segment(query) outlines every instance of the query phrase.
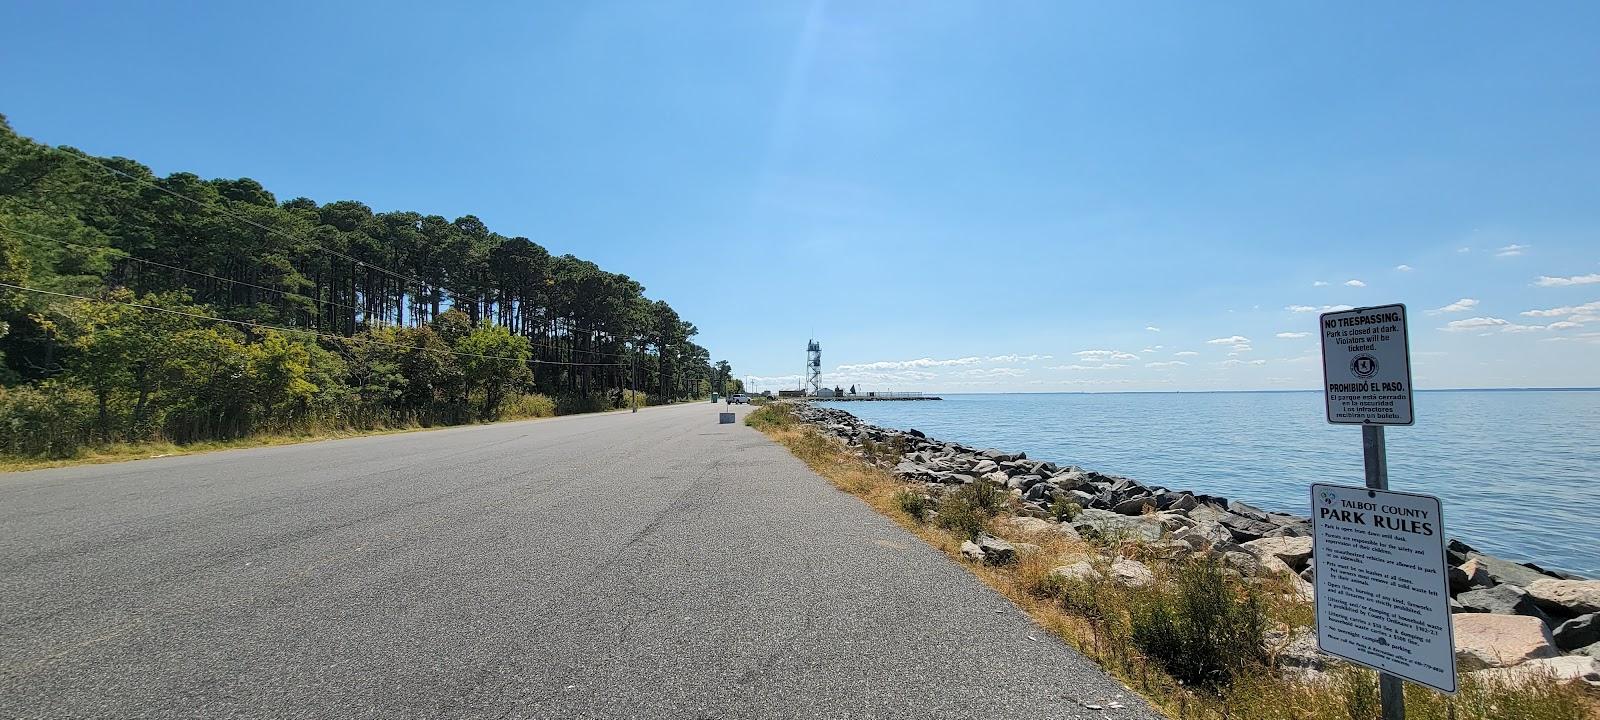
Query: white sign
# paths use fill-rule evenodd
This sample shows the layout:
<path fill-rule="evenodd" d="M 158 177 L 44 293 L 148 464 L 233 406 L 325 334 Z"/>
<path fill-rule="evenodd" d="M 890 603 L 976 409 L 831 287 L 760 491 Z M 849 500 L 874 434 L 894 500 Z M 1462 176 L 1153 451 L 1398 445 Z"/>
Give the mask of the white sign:
<path fill-rule="evenodd" d="M 1411 425 L 1413 421 L 1412 387 L 1405 305 L 1396 304 L 1321 314 L 1320 326 L 1324 367 L 1327 418 L 1330 423 L 1344 424 Z"/>
<path fill-rule="evenodd" d="M 1312 491 L 1318 646 L 1327 653 L 1452 694 L 1457 688 L 1444 534 L 1439 500 L 1433 496 L 1314 483 Z"/>

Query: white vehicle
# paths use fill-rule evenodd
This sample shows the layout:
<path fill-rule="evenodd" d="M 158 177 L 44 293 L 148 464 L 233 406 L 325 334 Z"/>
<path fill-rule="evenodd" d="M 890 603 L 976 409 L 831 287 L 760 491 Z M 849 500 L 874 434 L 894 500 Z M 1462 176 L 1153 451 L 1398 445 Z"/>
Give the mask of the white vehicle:
<path fill-rule="evenodd" d="M 742 393 L 733 395 L 729 399 L 729 404 L 749 404 L 749 397 Z"/>

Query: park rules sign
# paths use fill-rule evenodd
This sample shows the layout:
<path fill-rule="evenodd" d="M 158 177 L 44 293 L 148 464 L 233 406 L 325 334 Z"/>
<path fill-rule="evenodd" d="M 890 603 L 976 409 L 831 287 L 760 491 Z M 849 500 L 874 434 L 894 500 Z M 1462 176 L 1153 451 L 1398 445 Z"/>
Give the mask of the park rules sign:
<path fill-rule="evenodd" d="M 1320 316 L 1326 399 L 1327 420 L 1333 424 L 1409 425 L 1413 423 L 1412 387 L 1405 305 L 1395 304 L 1325 313 Z"/>
<path fill-rule="evenodd" d="M 1457 690 L 1453 634 L 1441 504 L 1435 496 L 1315 483 L 1312 487 L 1317 643 L 1324 652 L 1452 694 Z"/>

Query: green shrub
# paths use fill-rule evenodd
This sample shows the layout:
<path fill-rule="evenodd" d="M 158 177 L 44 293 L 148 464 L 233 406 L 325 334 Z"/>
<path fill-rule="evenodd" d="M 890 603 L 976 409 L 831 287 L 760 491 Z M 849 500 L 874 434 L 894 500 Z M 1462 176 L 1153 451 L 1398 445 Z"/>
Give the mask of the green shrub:
<path fill-rule="evenodd" d="M 954 493 L 954 497 L 965 499 L 983 512 L 990 516 L 996 515 L 1009 507 L 1011 500 L 1010 493 L 996 484 L 986 481 L 976 481 L 963 486 Z"/>
<path fill-rule="evenodd" d="M 604 393 L 566 393 L 559 396 L 555 402 L 555 415 L 567 415 L 600 412 L 614 409 L 611 399 Z"/>
<path fill-rule="evenodd" d="M 940 503 L 936 520 L 937 525 L 969 540 L 975 539 L 978 535 L 987 531 L 991 515 L 976 505 L 969 499 L 953 495 Z"/>
<path fill-rule="evenodd" d="M 897 464 L 902 460 L 905 450 L 904 442 L 897 437 L 885 442 L 877 442 L 864 437 L 861 443 L 864 456 L 869 462 L 878 463 Z"/>
<path fill-rule="evenodd" d="M 797 422 L 792 413 L 788 403 L 771 403 L 757 409 L 746 416 L 745 424 L 753 428 L 764 431 L 781 429 L 791 427 Z"/>
<path fill-rule="evenodd" d="M 1375 720 L 1381 716 L 1381 697 L 1377 674 L 1358 668 L 1351 667 L 1342 669 L 1333 675 L 1332 685 L 1343 702 L 1344 709 L 1349 718 L 1365 720 L 1369 718 Z"/>
<path fill-rule="evenodd" d="M 9 455 L 57 459 L 75 456 L 82 448 L 94 442 L 96 407 L 93 394 L 87 390 L 52 381 L 46 381 L 37 386 L 23 386 L 0 390 L 0 450 Z"/>
<path fill-rule="evenodd" d="M 939 504 L 936 524 L 972 540 L 979 534 L 988 530 L 990 519 L 1009 507 L 1012 501 L 1009 492 L 992 483 L 985 481 L 976 481 L 965 485 L 945 497 Z"/>
<path fill-rule="evenodd" d="M 646 407 L 650 404 L 647 394 L 629 389 L 623 389 L 614 399 L 613 406 L 617 409 L 625 409 Z"/>
<path fill-rule="evenodd" d="M 1132 604 L 1130 615 L 1132 641 L 1145 655 L 1190 687 L 1216 691 L 1227 687 L 1236 673 L 1264 660 L 1262 636 L 1266 621 L 1263 603 L 1254 588 L 1233 581 L 1214 563 L 1197 560 L 1177 565 L 1175 578 Z"/>
<path fill-rule="evenodd" d="M 556 404 L 554 400 L 546 395 L 535 393 L 513 395 L 505 400 L 501 408 L 500 417 L 506 419 L 539 418 L 552 417 L 556 415 Z"/>
<path fill-rule="evenodd" d="M 894 500 L 898 508 L 907 515 L 920 522 L 924 521 L 930 508 L 930 504 L 927 497 L 920 492 L 903 488 L 895 493 Z"/>
<path fill-rule="evenodd" d="M 1058 521 L 1069 522 L 1076 518 L 1082 511 L 1082 507 L 1078 503 L 1067 500 L 1065 494 L 1055 493 L 1049 511 Z"/>

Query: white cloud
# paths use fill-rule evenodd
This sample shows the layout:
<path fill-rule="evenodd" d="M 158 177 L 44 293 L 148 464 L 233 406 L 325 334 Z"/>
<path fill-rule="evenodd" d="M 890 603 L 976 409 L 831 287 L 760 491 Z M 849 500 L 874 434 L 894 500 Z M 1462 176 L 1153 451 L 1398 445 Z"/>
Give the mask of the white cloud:
<path fill-rule="evenodd" d="M 1044 360 L 1053 359 L 1053 355 L 1042 355 L 1038 354 L 1022 355 L 1011 354 L 1009 355 L 988 356 L 988 361 L 993 362 L 1029 362 L 1039 360 Z"/>
<path fill-rule="evenodd" d="M 1347 281 L 1343 284 L 1350 287 L 1361 288 L 1367 287 L 1364 281 L 1357 279 L 1352 279 Z"/>
<path fill-rule="evenodd" d="M 1232 345 L 1247 344 L 1250 342 L 1249 338 L 1237 335 L 1228 337 L 1211 339 L 1206 341 L 1206 343 L 1215 345 L 1226 344 Z"/>
<path fill-rule="evenodd" d="M 1499 248 L 1496 252 L 1496 257 L 1510 257 L 1522 255 L 1524 250 L 1528 249 L 1532 246 L 1516 244 L 1512 244 Z"/>
<path fill-rule="evenodd" d="M 1534 283 L 1537 287 L 1561 287 L 1594 284 L 1600 283 L 1600 273 L 1566 277 L 1540 276 Z"/>
<path fill-rule="evenodd" d="M 1230 356 L 1253 351 L 1251 345 L 1242 343 L 1231 346 L 1229 354 Z"/>
<path fill-rule="evenodd" d="M 1286 310 L 1296 313 L 1327 312 L 1335 312 L 1353 309 L 1350 305 L 1339 304 L 1335 305 L 1312 306 L 1308 305 L 1290 305 L 1285 307 Z"/>
<path fill-rule="evenodd" d="M 1188 357 L 1197 356 L 1201 353 L 1194 351 L 1181 351 L 1173 354 L 1176 357 Z"/>
<path fill-rule="evenodd" d="M 1317 280 L 1312 283 L 1313 287 L 1324 287 L 1329 285 L 1329 283 L 1321 280 Z"/>
<path fill-rule="evenodd" d="M 846 372 L 825 374 L 823 380 L 828 384 L 876 384 L 880 385 L 897 384 L 908 384 L 920 383 L 940 378 L 938 374 L 930 372 L 917 370 L 906 370 L 893 372 Z"/>
<path fill-rule="evenodd" d="M 1309 336 L 1310 332 L 1279 332 L 1274 336 L 1281 339 L 1292 339 L 1303 338 Z"/>
<path fill-rule="evenodd" d="M 959 375 L 970 377 L 1019 377 L 1027 373 L 1026 369 L 1018 368 L 1000 367 L 998 368 L 980 368 L 961 371 Z"/>
<path fill-rule="evenodd" d="M 1451 313 L 1467 311 L 1475 307 L 1479 304 L 1478 300 L 1470 298 L 1463 298 L 1445 306 L 1429 311 L 1429 314 Z"/>
<path fill-rule="evenodd" d="M 1573 329 L 1583 327 L 1583 323 L 1568 321 L 1557 321 L 1545 326 L 1545 329 L 1554 331 L 1555 330 Z"/>
<path fill-rule="evenodd" d="M 912 360 L 892 361 L 879 361 L 867 363 L 838 365 L 835 370 L 843 372 L 867 370 L 899 370 L 921 368 L 970 365 L 980 363 L 984 359 L 977 357 L 967 357 L 951 359 L 931 359 L 926 357 Z"/>
<path fill-rule="evenodd" d="M 1414 268 L 1406 264 L 1400 264 L 1395 267 L 1396 270 L 1402 272 L 1411 272 Z"/>
<path fill-rule="evenodd" d="M 1126 352 L 1111 350 L 1087 350 L 1074 353 L 1077 357 L 1087 361 L 1094 361 L 1105 362 L 1117 360 L 1139 360 L 1138 356 Z"/>
<path fill-rule="evenodd" d="M 1557 317 L 1573 315 L 1588 315 L 1600 313 L 1600 300 L 1575 306 L 1564 306 L 1550 309 L 1525 311 L 1520 314 L 1529 317 Z"/>
<path fill-rule="evenodd" d="M 1457 332 L 1509 325 L 1510 323 L 1504 319 L 1492 317 L 1474 317 L 1450 322 L 1441 330 Z"/>
<path fill-rule="evenodd" d="M 1102 370 L 1122 368 L 1127 367 L 1127 364 L 1113 363 L 1107 363 L 1099 365 L 1088 365 L 1076 364 L 1052 366 L 1046 367 L 1047 370 L 1071 370 L 1075 371 L 1094 370 Z"/>
<path fill-rule="evenodd" d="M 1145 328 L 1146 331 L 1155 332 L 1161 332 L 1161 328 L 1151 325 L 1147 325 Z"/>
<path fill-rule="evenodd" d="M 1146 363 L 1145 367 L 1150 368 L 1161 368 L 1181 366 L 1187 366 L 1188 362 L 1177 360 L 1172 361 L 1167 361 Z"/>
<path fill-rule="evenodd" d="M 1230 359 L 1219 363 L 1225 367 L 1248 366 L 1257 366 L 1264 365 L 1267 361 L 1258 359 L 1246 361 L 1237 359 Z"/>
<path fill-rule="evenodd" d="M 1457 253 L 1470 253 L 1472 248 L 1468 247 L 1461 247 L 1457 249 Z"/>

